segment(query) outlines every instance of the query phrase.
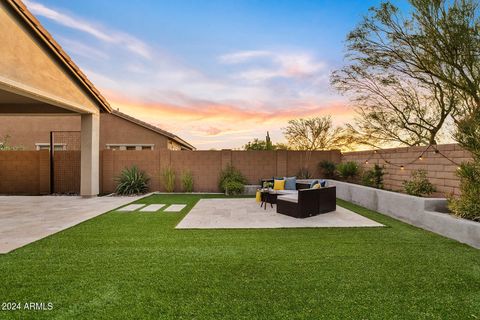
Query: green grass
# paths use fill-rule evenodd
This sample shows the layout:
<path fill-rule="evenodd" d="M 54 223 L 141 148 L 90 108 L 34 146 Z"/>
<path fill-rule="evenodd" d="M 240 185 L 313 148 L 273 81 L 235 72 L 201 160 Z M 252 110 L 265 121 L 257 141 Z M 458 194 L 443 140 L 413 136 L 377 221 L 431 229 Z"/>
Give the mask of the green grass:
<path fill-rule="evenodd" d="M 236 230 L 174 230 L 175 226 L 202 196 L 196 195 L 157 195 L 137 201 L 143 203 L 188 203 L 182 213 L 135 214 L 111 212 L 0 257 L 0 302 L 53 302 L 53 311 L 0 311 L 0 319 L 18 318 L 63 319 L 271 319 L 480 319 L 480 251 L 340 200 L 340 205 L 385 224 L 386 228 L 351 228 Z"/>

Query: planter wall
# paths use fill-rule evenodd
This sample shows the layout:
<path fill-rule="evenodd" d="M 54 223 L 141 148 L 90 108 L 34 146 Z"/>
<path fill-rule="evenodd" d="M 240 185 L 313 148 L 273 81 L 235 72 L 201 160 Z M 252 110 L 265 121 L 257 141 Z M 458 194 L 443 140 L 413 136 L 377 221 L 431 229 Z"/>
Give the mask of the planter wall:
<path fill-rule="evenodd" d="M 350 202 L 392 217 L 413 225 L 436 233 L 441 235 L 470 245 L 480 249 L 480 223 L 455 217 L 446 213 L 446 199 L 430 198 L 424 198 L 388 191 L 363 186 L 334 180 L 329 180 L 329 184 L 337 186 L 337 198 Z"/>

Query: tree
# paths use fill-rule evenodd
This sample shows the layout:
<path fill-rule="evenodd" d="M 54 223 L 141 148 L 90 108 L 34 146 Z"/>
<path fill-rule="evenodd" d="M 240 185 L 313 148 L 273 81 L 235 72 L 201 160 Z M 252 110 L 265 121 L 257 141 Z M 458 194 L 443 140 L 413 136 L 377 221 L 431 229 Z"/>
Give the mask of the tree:
<path fill-rule="evenodd" d="M 349 64 L 332 75 L 332 83 L 340 91 L 351 95 L 357 106 L 356 127 L 350 126 L 350 130 L 363 138 L 363 143 L 385 143 L 393 142 L 408 145 L 436 144 L 441 135 L 446 123 L 478 104 L 479 77 L 478 40 L 478 32 L 475 27 L 477 11 L 473 1 L 411 0 L 412 14 L 405 18 L 394 5 L 386 1 L 377 8 L 372 8 L 370 14 L 347 36 L 347 44 Z"/>
<path fill-rule="evenodd" d="M 265 140 L 261 140 L 257 138 L 256 138 L 252 141 L 250 141 L 245 145 L 243 147 L 244 150 L 276 150 L 279 146 L 281 150 L 283 146 L 282 144 L 277 144 L 273 145 L 269 135 L 269 132 L 267 130 L 266 138 Z"/>
<path fill-rule="evenodd" d="M 340 127 L 334 127 L 332 123 L 331 116 L 326 116 L 322 117 L 317 117 L 306 119 L 298 119 L 288 121 L 288 126 L 282 130 L 291 148 L 297 150 L 319 150 L 342 149 L 348 149 L 352 146 L 352 142 L 350 138 L 346 133 L 344 128 Z"/>
<path fill-rule="evenodd" d="M 256 138 L 252 141 L 250 141 L 243 147 L 245 151 L 246 150 L 273 150 L 273 146 L 269 146 L 265 140 L 261 140 L 257 138 Z M 269 149 L 268 147 L 269 147 L 271 148 Z"/>

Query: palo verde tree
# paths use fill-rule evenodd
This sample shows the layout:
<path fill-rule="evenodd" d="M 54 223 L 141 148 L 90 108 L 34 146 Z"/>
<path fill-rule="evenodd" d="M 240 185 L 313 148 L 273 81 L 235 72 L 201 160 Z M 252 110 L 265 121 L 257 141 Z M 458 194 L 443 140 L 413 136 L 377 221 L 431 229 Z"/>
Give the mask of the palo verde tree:
<path fill-rule="evenodd" d="M 367 16 L 347 37 L 348 65 L 332 74 L 332 84 L 343 93 L 351 94 L 358 107 L 357 127 L 352 129 L 373 141 L 388 142 L 395 142 L 408 145 L 435 144 L 445 125 L 449 120 L 458 118 L 480 106 L 480 62 L 478 54 L 480 47 L 478 8 L 477 0 L 410 0 L 411 9 L 409 14 L 404 15 L 391 2 L 384 2 L 378 7 L 372 8 Z"/>
<path fill-rule="evenodd" d="M 345 132 L 344 128 L 340 127 L 334 127 L 330 116 L 324 116 L 305 119 L 297 119 L 288 121 L 288 126 L 282 130 L 288 142 L 288 144 L 292 149 L 299 150 L 306 150 L 311 151 L 316 150 L 349 149 L 353 143 Z"/>

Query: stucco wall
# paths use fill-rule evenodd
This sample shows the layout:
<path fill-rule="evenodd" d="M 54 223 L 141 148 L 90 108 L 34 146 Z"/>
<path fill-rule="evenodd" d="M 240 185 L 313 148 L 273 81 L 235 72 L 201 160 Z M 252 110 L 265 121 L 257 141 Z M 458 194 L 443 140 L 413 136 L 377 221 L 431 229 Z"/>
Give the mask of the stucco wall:
<path fill-rule="evenodd" d="M 101 114 L 100 137 L 100 149 L 105 149 L 105 144 L 113 144 L 117 143 L 122 144 L 155 144 L 154 149 L 160 149 L 167 148 L 167 143 L 168 139 L 164 136 L 121 118 L 112 114 Z"/>
<path fill-rule="evenodd" d="M 360 164 L 366 169 L 372 168 L 374 164 L 385 165 L 385 173 L 384 180 L 385 188 L 396 191 L 403 190 L 403 182 L 409 179 L 413 170 L 423 169 L 427 171 L 430 182 L 435 185 L 438 192 L 434 195 L 443 197 L 451 193 L 460 194 L 459 183 L 459 179 L 456 175 L 457 165 L 453 163 L 431 148 L 423 155 L 422 160 L 417 159 L 426 147 L 408 147 L 406 148 L 396 148 L 380 150 L 375 154 L 371 151 L 366 151 L 343 153 L 343 161 L 354 161 Z M 437 145 L 438 150 L 447 157 L 457 163 L 471 160 L 470 154 L 459 146 L 455 144 Z M 404 169 L 387 164 L 382 158 L 386 159 L 393 164 L 403 165 L 412 161 L 416 160 L 413 164 L 405 165 Z M 370 158 L 367 165 L 365 161 Z"/>
<path fill-rule="evenodd" d="M 40 44 L 36 37 L 20 23 L 3 1 L 0 1 L 0 43 L 2 47 L 0 51 L 0 77 L 9 81 L 13 81 L 29 88 L 33 89 L 38 93 L 56 99 L 60 99 L 71 103 L 71 105 L 80 108 L 77 111 L 89 113 L 98 113 L 98 109 L 93 100 L 76 81 L 72 80 L 69 71 L 61 65 L 55 56 L 46 50 L 45 46 Z"/>
<path fill-rule="evenodd" d="M 21 147 L 25 150 L 35 150 L 35 143 L 48 143 L 49 139 L 50 131 L 80 131 L 80 116 L 0 116 L 0 138 L 6 135 L 10 136 L 9 145 Z M 111 114 L 103 113 L 100 116 L 100 150 L 106 149 L 106 144 L 113 144 L 117 143 L 122 144 L 154 144 L 155 149 L 167 148 L 167 143 L 168 139 L 164 136 Z"/>

